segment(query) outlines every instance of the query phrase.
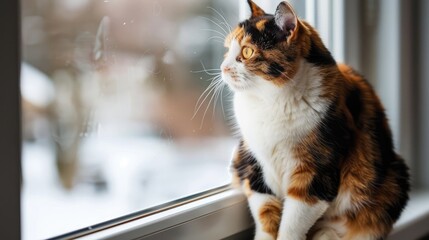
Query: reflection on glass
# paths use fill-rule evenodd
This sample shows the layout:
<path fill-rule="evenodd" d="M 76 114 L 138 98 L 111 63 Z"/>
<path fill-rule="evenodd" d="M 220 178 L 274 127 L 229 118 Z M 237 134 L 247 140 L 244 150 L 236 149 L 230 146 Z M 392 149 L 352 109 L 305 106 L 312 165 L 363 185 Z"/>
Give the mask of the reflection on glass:
<path fill-rule="evenodd" d="M 22 0 L 23 62 L 22 66 L 23 152 L 23 239 L 38 239 L 52 237 L 228 183 L 228 164 L 234 140 L 230 137 L 230 123 L 226 120 L 228 111 L 227 90 L 213 98 L 214 91 L 201 95 L 218 73 L 217 69 L 224 53 L 222 38 L 229 30 L 223 16 L 230 22 L 237 22 L 237 5 L 227 0 L 176 0 L 64 0 L 60 1 Z"/>

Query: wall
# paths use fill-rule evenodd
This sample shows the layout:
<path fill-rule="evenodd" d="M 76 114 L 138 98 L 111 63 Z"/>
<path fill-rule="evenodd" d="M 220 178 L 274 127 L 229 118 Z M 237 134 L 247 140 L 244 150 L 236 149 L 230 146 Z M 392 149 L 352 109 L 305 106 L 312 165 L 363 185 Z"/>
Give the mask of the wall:
<path fill-rule="evenodd" d="M 18 13 L 19 1 L 0 1 L 0 27 L 2 36 L 0 38 L 0 123 L 0 220 L 0 234 L 2 239 L 20 239 L 20 184 L 19 180 L 20 174 L 20 116 L 19 87 L 19 53 L 18 48 L 19 42 L 19 28 Z"/>
<path fill-rule="evenodd" d="M 418 47 L 417 56 L 418 61 L 417 66 L 417 80 L 418 78 L 417 87 L 417 117 L 418 115 L 417 123 L 418 129 L 417 134 L 418 146 L 417 154 L 418 164 L 417 169 L 419 169 L 418 174 L 418 182 L 422 187 L 429 188 L 429 43 L 429 1 L 425 0 L 419 0 L 418 5 L 418 14 L 417 35 L 418 39 L 417 44 Z"/>

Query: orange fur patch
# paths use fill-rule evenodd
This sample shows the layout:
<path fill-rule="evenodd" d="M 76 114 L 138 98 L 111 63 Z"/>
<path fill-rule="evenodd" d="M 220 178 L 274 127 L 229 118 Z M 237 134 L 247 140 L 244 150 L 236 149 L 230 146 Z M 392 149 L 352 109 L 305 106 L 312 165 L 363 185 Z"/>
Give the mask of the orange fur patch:
<path fill-rule="evenodd" d="M 265 13 L 260 7 L 251 0 L 248 0 L 249 5 L 251 9 L 253 19 L 254 18 L 259 17 L 264 15 Z"/>
<path fill-rule="evenodd" d="M 252 194 L 252 192 L 249 179 L 245 179 L 242 184 L 242 188 L 244 192 L 244 194 L 248 197 L 250 197 Z"/>
<path fill-rule="evenodd" d="M 280 202 L 281 201 L 273 201 L 268 203 L 261 207 L 259 211 L 259 216 L 262 226 L 263 230 L 271 235 L 276 239 L 281 219 L 282 210 L 282 206 Z"/>
<path fill-rule="evenodd" d="M 256 24 L 256 28 L 260 31 L 263 31 L 265 29 L 265 25 L 267 21 L 268 20 L 263 19 L 265 20 L 258 21 Z"/>

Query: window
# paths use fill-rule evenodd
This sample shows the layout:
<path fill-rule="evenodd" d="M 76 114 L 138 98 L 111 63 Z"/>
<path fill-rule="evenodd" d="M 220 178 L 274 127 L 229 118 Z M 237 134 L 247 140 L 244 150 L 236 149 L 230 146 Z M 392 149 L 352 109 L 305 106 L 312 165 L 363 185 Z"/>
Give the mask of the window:
<path fill-rule="evenodd" d="M 226 0 L 204 1 L 197 0 L 166 1 L 66 0 L 62 1 L 22 0 L 22 74 L 21 83 L 23 119 L 22 126 L 22 159 L 23 179 L 22 206 L 23 239 L 38 239 L 52 237 L 83 228 L 230 183 L 228 171 L 229 160 L 235 141 L 231 136 L 226 116 L 229 106 L 223 99 L 228 93 L 218 88 L 218 69 L 224 53 L 222 38 L 229 30 L 228 22 L 237 22 L 237 5 Z M 213 82 L 209 91 L 203 92 Z"/>
<path fill-rule="evenodd" d="M 147 212 L 135 213 L 110 223 L 110 227 L 86 238 L 125 239 L 154 239 L 158 236 L 180 236 L 185 239 L 220 239 L 247 239 L 251 232 L 252 222 L 248 213 L 245 199 L 238 193 L 220 188 L 202 194 L 198 193 L 229 182 L 227 175 L 210 178 L 206 171 L 217 168 L 216 173 L 226 173 L 231 145 L 235 142 L 223 129 L 227 128 L 221 108 L 207 110 L 210 123 L 218 123 L 219 128 L 210 129 L 211 124 L 204 121 L 202 138 L 192 137 L 195 141 L 179 141 L 169 122 L 161 117 L 149 122 L 147 113 L 156 114 L 155 104 L 168 104 L 168 97 L 175 96 L 175 100 L 188 89 L 201 93 L 210 82 L 200 81 L 208 78 L 218 64 L 224 51 L 214 33 L 203 40 L 195 32 L 212 32 L 193 27 L 191 33 L 180 34 L 183 25 L 194 26 L 203 23 L 205 29 L 218 29 L 216 23 L 224 27 L 217 10 L 232 23 L 236 22 L 239 10 L 230 7 L 230 1 L 190 1 L 189 6 L 183 2 L 167 15 L 165 5 L 174 1 L 64 1 L 22 0 L 21 8 L 23 41 L 22 74 L 23 117 L 22 228 L 19 223 L 20 179 L 18 81 L 18 4 L 13 1 L 0 3 L 0 25 L 3 35 L 0 39 L 0 80 L 1 133 L 0 138 L 0 187 L 4 193 L 0 199 L 1 224 L 0 231 L 4 239 L 18 239 L 20 229 L 25 239 L 51 237 L 142 210 L 167 202 L 168 210 L 151 215 Z M 415 239 L 427 235 L 428 210 L 427 205 L 427 145 L 428 134 L 426 105 L 428 93 L 426 63 L 429 56 L 426 44 L 429 34 L 423 26 L 427 26 L 429 5 L 424 0 L 382 2 L 378 1 L 309 0 L 303 1 L 291 0 L 300 14 L 315 25 L 338 59 L 342 59 L 367 75 L 381 94 L 391 120 L 398 148 L 411 164 L 415 189 L 422 188 L 423 193 L 413 195 L 409 207 L 395 229 L 392 239 Z M 168 182 L 161 176 L 151 176 L 149 170 L 141 175 L 135 174 L 139 168 L 132 162 L 142 149 L 132 150 L 142 142 L 152 138 L 151 149 L 173 158 L 176 163 L 163 165 L 164 175 L 169 176 L 168 167 L 175 167 L 186 154 L 180 150 L 192 148 L 186 160 L 196 166 L 203 161 L 194 160 L 203 155 L 204 160 L 199 179 L 187 167 L 182 179 L 170 178 Z M 197 45 L 167 44 L 155 41 L 141 42 L 139 32 L 147 29 L 135 25 L 148 26 L 130 13 L 136 11 L 138 2 L 149 2 L 153 5 L 140 8 L 156 17 L 165 16 L 169 19 L 175 42 L 194 33 L 186 42 Z M 126 206 L 115 206 L 116 200 L 108 202 L 110 190 L 115 188 L 124 201 L 140 195 L 138 189 L 151 184 L 144 180 L 153 177 L 171 185 L 184 186 L 188 175 L 199 185 L 161 197 L 151 202 L 136 202 Z M 120 155 L 118 168 L 131 169 L 131 175 L 138 175 L 138 181 L 115 185 L 108 181 L 103 169 L 118 170 L 100 159 L 114 158 Z M 67 220 L 62 211 L 67 211 L 72 205 L 60 209 L 53 201 L 45 201 L 49 187 L 59 200 L 80 206 L 73 214 L 78 215 L 82 225 L 68 226 L 59 222 Z M 77 157 L 87 156 L 85 161 L 64 161 L 57 164 L 54 157 L 74 144 L 76 133 L 79 140 Z M 185 65 L 188 72 L 170 76 L 184 81 L 177 85 L 159 76 L 166 73 L 156 68 L 157 64 L 168 66 L 167 70 L 175 69 L 176 64 Z M 51 217 L 48 228 L 35 230 L 51 231 L 34 235 L 27 233 L 32 224 L 43 222 L 42 216 L 54 213 L 61 215 L 60 219 Z M 186 48 L 204 50 L 200 57 L 182 58 L 176 57 Z M 36 215 L 29 221 L 29 210 L 36 214 L 39 209 L 29 209 L 29 203 L 52 211 Z M 147 89 L 156 89 L 166 94 L 159 96 L 135 94 Z M 258 3 L 272 11 L 279 1 L 259 0 Z M 181 200 L 189 203 L 179 206 L 169 201 L 191 196 Z M 106 145 L 94 143 L 94 138 L 113 141 Z M 204 151 L 204 137 L 210 137 L 210 149 Z M 142 99 L 161 100 L 147 107 Z M 153 38 L 163 33 L 160 27 L 151 31 Z M 115 175 L 114 179 L 125 181 L 130 176 Z M 217 149 L 211 141 L 217 138 L 222 139 Z M 144 48 L 149 43 L 166 48 Z M 112 105 L 110 110 L 102 103 L 101 98 Z M 191 121 L 200 128 L 201 122 L 198 118 Z M 130 110 L 137 108 L 146 110 L 139 114 Z M 98 199 L 95 206 L 90 205 L 93 197 Z M 209 74 L 205 76 L 200 60 Z M 77 189 L 83 198 L 75 198 Z M 152 167 L 161 161 L 150 161 Z M 158 63 L 150 60 L 158 55 Z M 137 79 L 143 75 L 148 82 Z M 107 206 L 106 211 L 95 211 Z M 164 139 L 169 143 L 158 145 Z M 34 201 L 28 202 L 31 193 Z M 87 216 L 80 211 L 87 209 Z M 197 229 L 209 229 L 203 233 Z M 127 39 L 128 34 L 137 36 Z M 242 9 L 239 15 L 246 16 Z"/>

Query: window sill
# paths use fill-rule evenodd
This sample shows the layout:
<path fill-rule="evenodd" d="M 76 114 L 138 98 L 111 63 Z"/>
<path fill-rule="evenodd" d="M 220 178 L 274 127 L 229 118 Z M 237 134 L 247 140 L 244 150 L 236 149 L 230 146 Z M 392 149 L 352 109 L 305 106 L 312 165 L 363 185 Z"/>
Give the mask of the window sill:
<path fill-rule="evenodd" d="M 429 191 L 425 190 L 427 191 L 412 192 L 410 200 L 406 208 L 401 217 L 395 225 L 394 229 L 388 239 L 390 240 L 417 239 L 427 236 L 429 233 Z"/>
<path fill-rule="evenodd" d="M 140 239 L 148 240 L 151 239 L 173 239 L 200 240 L 203 233 L 204 239 L 222 239 L 230 237 L 252 228 L 253 224 L 252 219 L 248 210 L 246 199 L 239 191 L 233 190 L 228 190 L 223 192 L 168 210 L 146 217 L 129 222 L 78 238 L 76 238 L 81 240 L 98 239 L 114 240 L 119 239 L 123 240 Z"/>
<path fill-rule="evenodd" d="M 185 205 L 126 223 L 79 238 L 80 240 L 99 239 L 114 240 L 119 239 L 123 240 L 140 239 L 148 240 L 153 239 L 178 239 L 195 240 L 202 239 L 201 234 L 206 239 L 248 239 L 248 233 L 253 227 L 252 219 L 249 213 L 245 197 L 235 190 L 229 190 L 212 196 L 195 201 Z M 411 199 L 400 220 L 396 224 L 388 240 L 417 239 L 423 237 L 429 233 L 428 225 L 429 227 L 429 191 L 412 193 Z"/>

